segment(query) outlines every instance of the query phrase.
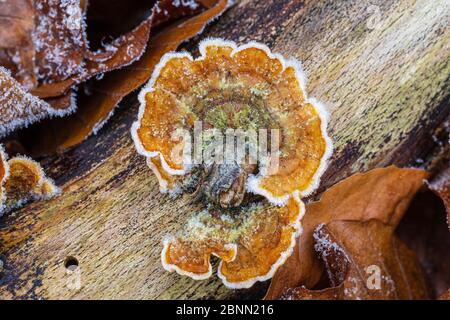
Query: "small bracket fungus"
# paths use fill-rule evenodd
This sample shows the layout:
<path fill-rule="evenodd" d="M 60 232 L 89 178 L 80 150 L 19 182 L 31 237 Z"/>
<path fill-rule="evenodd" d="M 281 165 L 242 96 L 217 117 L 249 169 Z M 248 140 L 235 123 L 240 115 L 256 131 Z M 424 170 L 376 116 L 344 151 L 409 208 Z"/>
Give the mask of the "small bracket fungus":
<path fill-rule="evenodd" d="M 6 198 L 6 194 L 4 186 L 4 181 L 8 179 L 9 175 L 9 167 L 7 164 L 7 158 L 2 146 L 0 144 L 0 217 L 4 209 L 4 203 Z"/>
<path fill-rule="evenodd" d="M 13 209 L 21 206 L 25 203 L 32 200 L 48 199 L 58 194 L 59 190 L 55 185 L 52 180 L 46 177 L 41 167 L 37 162 L 25 157 L 15 157 L 8 160 L 0 144 L 0 216 L 4 213 Z"/>
<path fill-rule="evenodd" d="M 219 39 L 208 39 L 200 43 L 200 58 L 194 59 L 189 53 L 169 53 L 163 56 L 147 86 L 141 92 L 138 120 L 132 126 L 132 136 L 138 152 L 146 157 L 148 165 L 157 176 L 161 192 L 192 194 L 195 200 L 203 202 L 206 209 L 188 222 L 193 225 L 176 238 L 166 240 L 162 258 L 165 268 L 197 279 L 208 277 L 212 271 L 209 262 L 211 253 L 222 259 L 219 275 L 228 287 L 247 287 L 259 280 L 268 279 L 291 251 L 291 236 L 297 234 L 301 209 L 301 197 L 310 194 L 317 186 L 332 150 L 332 143 L 326 132 L 327 114 L 323 106 L 314 99 L 306 97 L 305 78 L 298 61 L 273 53 L 265 46 L 254 42 L 241 46 Z M 278 234 L 267 237 L 268 233 L 264 228 L 271 223 L 272 215 L 278 216 L 271 232 Z M 199 228 L 202 238 L 190 237 L 190 232 Z"/>
<path fill-rule="evenodd" d="M 262 201 L 243 206 L 231 214 L 223 209 L 206 209 L 197 213 L 190 219 L 177 238 L 171 237 L 164 240 L 164 248 L 161 255 L 163 267 L 170 271 L 176 271 L 180 274 L 189 276 L 196 280 L 205 279 L 211 276 L 212 270 L 210 259 L 211 253 L 222 260 L 218 269 L 218 275 L 226 286 L 232 288 L 249 288 L 257 281 L 264 281 L 270 279 L 279 266 L 291 255 L 295 243 L 295 239 L 301 232 L 300 220 L 304 213 L 304 204 L 298 199 L 293 196 L 284 207 L 275 206 Z"/>

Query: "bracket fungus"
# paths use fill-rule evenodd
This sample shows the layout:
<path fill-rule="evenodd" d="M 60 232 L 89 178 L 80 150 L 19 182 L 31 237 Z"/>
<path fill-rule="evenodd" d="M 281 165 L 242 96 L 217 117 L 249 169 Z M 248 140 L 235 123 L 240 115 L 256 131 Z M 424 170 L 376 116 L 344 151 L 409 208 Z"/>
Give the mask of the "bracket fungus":
<path fill-rule="evenodd" d="M 189 221 L 177 237 L 167 237 L 164 241 L 164 246 L 161 256 L 163 266 L 166 270 L 189 276 L 196 280 L 209 278 L 212 271 L 210 260 L 211 253 L 222 260 L 218 268 L 218 275 L 226 286 L 232 288 L 247 288 L 251 286 L 257 281 L 264 281 L 270 279 L 279 266 L 291 255 L 296 238 L 301 232 L 300 220 L 304 213 L 304 204 L 293 196 L 284 207 L 275 206 L 263 201 L 245 205 L 236 210 L 226 211 L 216 208 L 209 208 L 196 213 Z"/>
<path fill-rule="evenodd" d="M 220 39 L 208 39 L 200 43 L 200 57 L 195 59 L 188 53 L 170 53 L 163 55 L 148 84 L 139 94 L 140 106 L 138 118 L 130 130 L 138 152 L 147 158 L 147 163 L 158 179 L 161 191 L 175 195 L 186 194 L 203 203 L 206 209 L 195 215 L 177 238 L 166 239 L 162 259 L 165 268 L 200 280 L 211 275 L 210 255 L 214 254 L 222 259 L 218 274 L 227 286 L 235 288 L 249 287 L 256 281 L 268 280 L 291 252 L 295 236 L 299 231 L 303 204 L 300 199 L 315 190 L 333 148 L 326 130 L 328 117 L 324 107 L 314 99 L 307 97 L 305 89 L 305 77 L 297 60 L 284 58 L 264 45 L 252 42 L 242 46 Z"/>
<path fill-rule="evenodd" d="M 8 160 L 6 155 L 0 144 L 0 216 L 5 213 L 13 209 L 21 206 L 27 202 L 33 200 L 48 199 L 59 194 L 59 190 L 51 179 L 47 178 L 40 165 L 36 162 L 26 157 L 18 156 Z"/>

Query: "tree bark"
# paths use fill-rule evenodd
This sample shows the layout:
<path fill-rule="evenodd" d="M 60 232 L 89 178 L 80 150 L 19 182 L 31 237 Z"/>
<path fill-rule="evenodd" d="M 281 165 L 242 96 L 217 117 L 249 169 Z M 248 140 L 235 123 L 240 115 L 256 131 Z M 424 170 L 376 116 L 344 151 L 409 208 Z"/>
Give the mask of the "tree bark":
<path fill-rule="evenodd" d="M 331 114 L 329 130 L 336 149 L 322 182 L 320 191 L 355 172 L 393 164 L 400 166 L 427 166 L 435 146 L 432 139 L 433 131 L 449 118 L 450 42 L 450 8 L 447 0 L 350 0 L 344 1 L 322 0 L 291 1 L 287 0 L 247 1 L 238 2 L 198 39 L 184 46 L 194 52 L 199 39 L 207 37 L 221 37 L 243 43 L 254 40 L 267 44 L 273 51 L 298 58 L 309 76 L 307 88 L 310 94 L 326 104 Z M 164 271 L 159 260 L 164 234 L 175 233 L 192 213 L 192 206 L 186 206 L 186 198 L 172 199 L 159 192 L 157 180 L 145 163 L 145 159 L 137 154 L 128 130 L 138 114 L 136 95 L 132 95 L 123 102 L 113 118 L 96 136 L 92 136 L 79 146 L 59 156 L 43 159 L 46 170 L 62 188 L 63 194 L 56 199 L 31 204 L 0 220 L 0 259 L 4 262 L 0 274 L 0 298 L 96 298 L 141 298 L 152 299 L 261 297 L 266 284 L 259 284 L 248 290 L 228 290 L 215 275 L 202 282 Z M 79 266 L 74 272 L 64 267 L 68 257 L 75 257 Z"/>

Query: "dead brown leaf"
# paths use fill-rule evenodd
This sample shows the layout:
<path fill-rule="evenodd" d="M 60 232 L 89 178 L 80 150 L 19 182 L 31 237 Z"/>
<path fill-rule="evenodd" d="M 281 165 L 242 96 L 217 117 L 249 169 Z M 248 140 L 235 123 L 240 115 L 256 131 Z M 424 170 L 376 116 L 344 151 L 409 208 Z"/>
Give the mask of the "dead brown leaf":
<path fill-rule="evenodd" d="M 278 299 L 286 289 L 303 285 L 312 289 L 319 281 L 323 274 L 323 268 L 314 250 L 313 233 L 316 227 L 320 224 L 338 220 L 345 220 L 366 221 L 372 219 L 376 219 L 395 228 L 403 216 L 416 192 L 420 189 L 428 175 L 425 171 L 416 169 L 401 169 L 392 166 L 387 168 L 374 169 L 366 173 L 358 173 L 338 183 L 326 191 L 319 201 L 308 204 L 306 208 L 306 214 L 302 222 L 304 231 L 298 239 L 292 255 L 280 269 L 276 272 L 265 298 L 270 299 Z"/>
<path fill-rule="evenodd" d="M 34 1 L 35 17 L 35 28 L 33 32 L 35 51 L 35 61 L 38 79 L 42 83 L 52 83 L 64 80 L 68 78 L 83 72 L 83 56 L 84 52 L 87 48 L 87 43 L 85 35 L 83 16 L 79 1 L 75 0 L 59 1 L 52 0 L 48 1 Z"/>
<path fill-rule="evenodd" d="M 37 88 L 33 89 L 32 93 L 37 96 L 42 98 L 55 97 L 63 95 L 74 85 L 85 81 L 96 75 L 115 70 L 132 63 L 141 57 L 145 50 L 150 36 L 150 31 L 167 22 L 173 21 L 181 17 L 193 15 L 207 9 L 200 2 L 194 7 L 180 5 L 176 6 L 173 1 L 165 0 L 160 0 L 155 2 L 154 6 L 146 13 L 151 12 L 143 22 L 131 31 L 119 36 L 114 40 L 95 52 L 87 49 L 84 53 L 85 63 L 82 70 L 76 74 L 57 82 L 52 82 L 41 85 Z M 111 2 L 98 1 L 94 3 L 94 10 L 107 10 L 111 6 Z M 133 7 L 136 3 L 128 3 L 122 1 L 114 3 L 122 10 L 127 7 Z M 117 26 L 122 24 L 117 24 L 117 16 L 109 12 L 106 16 L 112 16 L 107 18 L 113 21 L 113 25 Z M 100 16 L 105 16 L 104 13 Z"/>
<path fill-rule="evenodd" d="M 0 217 L 5 213 L 10 211 L 23 205 L 28 201 L 48 199 L 55 196 L 60 192 L 51 179 L 47 178 L 39 163 L 22 156 L 15 157 L 8 160 L 2 145 L 0 143 Z"/>
<path fill-rule="evenodd" d="M 226 9 L 228 4 L 228 0 L 220 0 L 216 2 L 208 1 L 214 4 L 209 8 L 196 16 L 175 23 L 164 29 L 151 38 L 146 51 L 139 60 L 129 66 L 107 74 L 102 80 L 95 82 L 91 88 L 92 94 L 80 94 L 78 101 L 78 111 L 73 115 L 65 118 L 48 120 L 32 127 L 32 131 L 27 134 L 28 139 L 25 144 L 31 154 L 35 156 L 63 151 L 78 144 L 93 132 L 96 133 L 102 126 L 111 114 L 118 103 L 127 95 L 142 85 L 150 78 L 154 67 L 166 52 L 174 50 L 183 42 L 201 32 L 206 24 L 218 16 Z"/>
<path fill-rule="evenodd" d="M 430 296 L 420 264 L 415 255 L 409 248 L 394 235 L 394 227 L 384 224 L 378 220 L 373 219 L 366 221 L 333 221 L 325 225 L 320 225 L 314 233 L 315 247 L 326 267 L 332 287 L 322 290 L 309 290 L 304 287 L 289 289 L 282 295 L 282 299 L 324 299 L 357 300 L 380 299 L 397 300 L 428 299 Z"/>
<path fill-rule="evenodd" d="M 31 0 L 16 0 L 14 1 L 4 1 L 0 2 L 0 48 L 12 48 L 21 47 L 28 44 L 30 34 L 34 27 L 34 14 Z"/>
<path fill-rule="evenodd" d="M 4 136 L 16 128 L 25 126 L 49 116 L 57 115 L 58 111 L 45 102 L 31 95 L 16 81 L 13 78 L 7 70 L 1 67 L 0 68 L 0 137 Z"/>
<path fill-rule="evenodd" d="M 152 24 L 152 16 L 150 16 L 137 27 L 133 30 L 121 36 L 113 41 L 104 48 L 96 52 L 79 50 L 85 59 L 82 70 L 74 74 L 59 81 L 54 81 L 42 85 L 32 90 L 33 94 L 42 98 L 55 97 L 63 95 L 74 85 L 87 80 L 96 75 L 117 69 L 133 62 L 143 54 L 150 36 L 150 32 Z"/>
<path fill-rule="evenodd" d="M 448 254 L 450 246 L 450 236 L 446 220 L 446 210 L 440 198 L 434 193 L 428 190 L 424 190 L 424 192 L 419 192 L 412 201 L 404 217 L 396 230 L 398 237 L 410 247 L 416 254 L 425 272 L 433 290 L 433 297 L 437 297 L 450 288 L 450 255 Z"/>

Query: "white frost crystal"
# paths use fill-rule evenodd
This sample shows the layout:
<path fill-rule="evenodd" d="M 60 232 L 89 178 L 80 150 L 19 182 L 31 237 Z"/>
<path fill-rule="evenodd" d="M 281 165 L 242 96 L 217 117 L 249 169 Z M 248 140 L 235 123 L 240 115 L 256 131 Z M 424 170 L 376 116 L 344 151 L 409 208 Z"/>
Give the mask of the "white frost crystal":
<path fill-rule="evenodd" d="M 73 75 L 81 73 L 83 70 L 82 57 L 78 54 L 74 54 L 85 48 L 85 36 L 83 28 L 83 15 L 79 4 L 79 0 L 49 0 L 45 2 L 37 1 L 35 5 L 38 13 L 37 24 L 33 36 L 34 43 L 36 51 L 42 62 L 37 68 L 40 80 L 46 81 L 55 77 L 61 79 L 65 79 Z"/>
<path fill-rule="evenodd" d="M 50 105 L 27 92 L 18 82 L 14 80 L 6 69 L 0 66 L 0 137 L 4 136 L 13 130 L 22 127 L 26 127 L 30 124 L 50 116 L 59 115 L 59 112 L 51 107 Z"/>

